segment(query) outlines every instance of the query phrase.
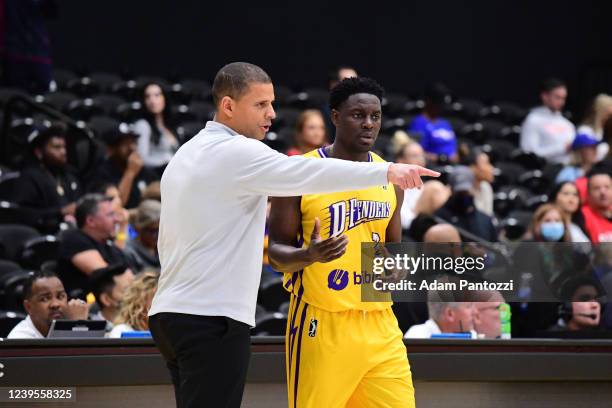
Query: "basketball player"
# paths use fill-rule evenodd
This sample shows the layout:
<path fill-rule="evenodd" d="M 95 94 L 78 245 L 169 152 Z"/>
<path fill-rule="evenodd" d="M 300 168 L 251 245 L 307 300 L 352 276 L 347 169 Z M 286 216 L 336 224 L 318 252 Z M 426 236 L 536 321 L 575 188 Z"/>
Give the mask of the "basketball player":
<path fill-rule="evenodd" d="M 285 272 L 284 287 L 291 292 L 291 298 L 286 340 L 288 394 L 290 407 L 414 407 L 414 392 L 408 360 L 400 329 L 391 308 L 391 302 L 361 302 L 361 242 L 399 242 L 401 238 L 400 210 L 403 198 L 403 192 L 389 184 L 349 192 L 307 195 L 273 199 L 270 220 L 270 239 L 269 254 L 272 265 L 279 271 Z M 336 138 L 333 144 L 304 155 L 313 159 L 325 160 L 336 158 L 359 162 L 385 162 L 371 151 L 381 126 L 381 102 L 383 90 L 379 84 L 369 78 L 348 78 L 331 90 L 330 101 L 333 122 L 336 127 Z"/>

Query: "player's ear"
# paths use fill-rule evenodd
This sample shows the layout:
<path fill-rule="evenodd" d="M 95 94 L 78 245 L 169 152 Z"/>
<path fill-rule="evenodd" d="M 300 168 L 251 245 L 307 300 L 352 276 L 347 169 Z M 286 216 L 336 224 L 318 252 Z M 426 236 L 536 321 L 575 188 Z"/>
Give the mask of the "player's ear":
<path fill-rule="evenodd" d="M 331 112 L 331 120 L 335 127 L 336 126 L 337 126 L 338 119 L 339 113 L 336 109 L 332 109 Z"/>
<path fill-rule="evenodd" d="M 219 108 L 225 115 L 229 117 L 233 117 L 235 104 L 233 99 L 229 96 L 224 96 L 221 100 L 219 104 Z"/>

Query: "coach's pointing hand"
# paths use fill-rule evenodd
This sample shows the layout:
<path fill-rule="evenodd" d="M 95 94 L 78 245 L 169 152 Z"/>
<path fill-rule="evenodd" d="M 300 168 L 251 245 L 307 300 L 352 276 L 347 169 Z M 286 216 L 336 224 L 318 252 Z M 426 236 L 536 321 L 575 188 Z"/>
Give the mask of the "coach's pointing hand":
<path fill-rule="evenodd" d="M 392 163 L 388 169 L 387 178 L 389 182 L 397 185 L 404 190 L 411 188 L 420 188 L 423 184 L 421 176 L 439 177 L 440 173 L 417 165 Z"/>
<path fill-rule="evenodd" d="M 315 222 L 311 236 L 308 252 L 310 259 L 313 263 L 318 262 L 326 263 L 341 257 L 346 251 L 348 243 L 348 238 L 345 234 L 339 237 L 331 237 L 325 240 L 321 240 L 320 233 L 320 223 L 319 218 L 315 218 Z"/>

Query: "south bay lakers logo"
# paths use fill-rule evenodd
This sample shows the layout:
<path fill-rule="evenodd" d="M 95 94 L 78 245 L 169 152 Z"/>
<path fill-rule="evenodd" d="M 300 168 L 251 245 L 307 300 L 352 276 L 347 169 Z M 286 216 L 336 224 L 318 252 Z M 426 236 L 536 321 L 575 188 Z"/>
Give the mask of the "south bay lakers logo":
<path fill-rule="evenodd" d="M 310 322 L 308 335 L 310 336 L 308 337 L 315 337 L 316 335 L 318 325 L 318 321 L 317 320 L 313 318 Z"/>
<path fill-rule="evenodd" d="M 344 232 L 356 227 L 361 224 L 367 222 L 391 217 L 390 216 L 391 208 L 391 203 L 387 202 L 364 200 L 359 200 L 354 198 L 344 201 L 336 202 L 329 206 L 330 220 L 330 237 L 340 236 Z"/>

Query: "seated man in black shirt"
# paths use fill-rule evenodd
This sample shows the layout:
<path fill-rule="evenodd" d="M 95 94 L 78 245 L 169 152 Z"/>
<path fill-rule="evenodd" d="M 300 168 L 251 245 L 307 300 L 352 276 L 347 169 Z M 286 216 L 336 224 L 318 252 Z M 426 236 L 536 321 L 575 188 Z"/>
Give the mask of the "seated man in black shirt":
<path fill-rule="evenodd" d="M 56 123 L 48 128 L 41 130 L 35 130 L 28 139 L 35 161 L 24 169 L 14 191 L 14 201 L 21 206 L 29 209 L 28 216 L 31 225 L 44 232 L 55 233 L 61 221 L 74 219 L 75 203 L 81 194 L 80 183 L 75 172 L 67 163 L 66 141 L 65 137 L 67 129 L 62 123 Z"/>
<path fill-rule="evenodd" d="M 116 185 L 120 193 L 121 199 L 127 209 L 137 207 L 141 200 L 141 194 L 152 181 L 159 179 L 154 172 L 144 166 L 143 161 L 137 151 L 137 142 L 138 134 L 134 133 L 129 126 L 122 124 L 119 128 L 104 135 L 104 140 L 108 148 L 108 155 L 97 171 L 95 179 L 98 182 L 108 182 Z"/>
<path fill-rule="evenodd" d="M 77 223 L 79 229 L 65 231 L 60 238 L 60 256 L 58 262 L 58 272 L 69 294 L 83 298 L 91 291 L 91 276 L 93 272 L 110 264 L 126 263 L 126 258 L 122 251 L 114 245 L 112 241 L 115 237 L 118 223 L 117 215 L 113 210 L 111 199 L 100 194 L 87 194 L 78 201 L 75 215 Z"/>
<path fill-rule="evenodd" d="M 467 166 L 456 166 L 454 170 L 449 176 L 449 182 L 452 191 L 452 195 L 442 207 L 433 214 L 443 219 L 447 222 L 467 231 L 488 242 L 497 242 L 498 240 L 496 231 L 491 217 L 477 209 L 474 203 L 474 188 L 475 180 L 474 173 Z M 464 241 L 471 241 L 468 238 Z"/>

